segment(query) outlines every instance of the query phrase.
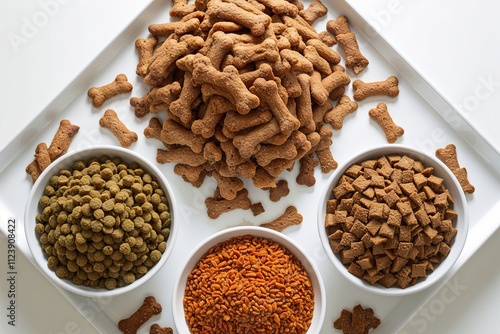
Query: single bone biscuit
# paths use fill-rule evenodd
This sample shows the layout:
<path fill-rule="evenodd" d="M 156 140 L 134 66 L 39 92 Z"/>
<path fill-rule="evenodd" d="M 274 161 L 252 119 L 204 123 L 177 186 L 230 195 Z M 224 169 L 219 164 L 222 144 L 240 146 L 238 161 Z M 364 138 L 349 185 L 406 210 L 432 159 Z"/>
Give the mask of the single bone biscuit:
<path fill-rule="evenodd" d="M 369 62 L 362 54 L 359 49 L 359 46 L 357 42 L 356 37 L 351 31 L 348 25 L 348 21 L 345 16 L 341 16 L 336 19 L 328 21 L 327 24 L 327 30 L 335 36 L 340 46 L 344 51 L 346 58 L 346 67 L 351 68 L 355 74 L 359 74 L 362 71 L 368 66 Z"/>
<path fill-rule="evenodd" d="M 320 72 L 325 75 L 328 75 L 332 73 L 332 71 L 330 63 L 320 55 L 315 47 L 311 45 L 308 45 L 304 50 L 304 56 L 312 63 L 314 68 Z"/>
<path fill-rule="evenodd" d="M 80 128 L 79 126 L 73 124 L 68 120 L 61 120 L 59 127 L 54 136 L 48 148 L 51 160 L 53 161 L 59 157 L 67 152 L 72 139 L 78 132 Z"/>
<path fill-rule="evenodd" d="M 281 18 L 284 24 L 286 24 L 288 27 L 295 28 L 304 41 L 311 39 L 319 39 L 319 35 L 314 28 L 313 28 L 299 16 L 293 18 L 286 15 L 280 15 Z"/>
<path fill-rule="evenodd" d="M 278 86 L 274 80 L 266 80 L 262 78 L 255 79 L 253 86 L 249 89 L 253 93 L 260 99 L 261 104 L 264 103 L 269 107 L 279 124 L 281 133 L 286 135 L 299 128 L 300 124 L 299 120 L 291 114 L 286 105 L 280 97 L 278 90 Z"/>
<path fill-rule="evenodd" d="M 79 126 L 73 124 L 68 120 L 60 120 L 59 126 L 46 152 L 43 146 L 37 146 L 35 154 L 35 160 L 30 163 L 25 169 L 26 173 L 30 175 L 33 183 L 37 180 L 43 170 L 42 167 L 46 168 L 48 162 L 47 158 L 50 158 L 50 163 L 66 153 L 73 138 L 79 130 Z"/>
<path fill-rule="evenodd" d="M 299 11 L 297 7 L 289 2 L 284 0 L 256 0 L 259 2 L 272 10 L 273 13 L 277 15 L 285 14 L 289 16 L 294 17 L 298 14 Z"/>
<path fill-rule="evenodd" d="M 272 160 L 277 159 L 293 159 L 297 154 L 297 149 L 292 138 L 289 138 L 284 144 L 280 145 L 269 145 L 263 144 L 260 149 L 255 155 L 257 163 L 261 166 L 265 166 L 269 164 Z"/>
<path fill-rule="evenodd" d="M 469 181 L 467 176 L 467 172 L 466 168 L 460 166 L 457 155 L 456 147 L 454 144 L 450 144 L 443 148 L 438 148 L 435 153 L 437 158 L 439 158 L 452 172 L 458 180 L 462 188 L 465 193 L 472 193 L 475 191 L 475 187 Z"/>
<path fill-rule="evenodd" d="M 207 210 L 207 214 L 211 219 L 215 219 L 224 213 L 237 209 L 241 209 L 246 210 L 250 209 L 252 204 L 248 196 L 248 191 L 244 188 L 237 193 L 236 197 L 230 200 L 217 198 L 215 196 L 206 198 L 205 203 Z"/>
<path fill-rule="evenodd" d="M 308 23 L 312 25 L 317 19 L 327 14 L 328 9 L 318 0 L 313 0 L 312 2 L 307 9 L 300 10 L 299 15 Z"/>
<path fill-rule="evenodd" d="M 307 154 L 299 160 L 300 166 L 299 172 L 296 178 L 297 184 L 306 186 L 310 187 L 314 186 L 316 180 L 314 174 L 315 167 L 319 164 L 319 161 L 315 158 L 313 152 Z"/>
<path fill-rule="evenodd" d="M 161 327 L 161 326 L 157 324 L 153 324 L 150 328 L 149 334 L 173 334 L 173 329 L 169 327 Z"/>
<path fill-rule="evenodd" d="M 304 133 L 306 134 L 310 133 L 314 131 L 316 127 L 313 117 L 312 113 L 311 92 L 311 81 L 310 76 L 304 73 L 302 73 L 297 76 L 297 79 L 300 85 L 302 90 L 302 94 L 296 99 L 297 105 L 297 117 L 299 120 Z"/>
<path fill-rule="evenodd" d="M 296 207 L 290 206 L 286 208 L 284 213 L 274 220 L 270 222 L 259 225 L 262 227 L 269 228 L 275 230 L 279 232 L 283 231 L 286 228 L 293 225 L 297 225 L 301 223 L 303 219 L 302 215 L 297 211 Z"/>
<path fill-rule="evenodd" d="M 163 127 L 162 123 L 158 118 L 154 117 L 152 117 L 149 122 L 147 127 L 144 129 L 143 133 L 146 138 L 151 138 L 156 139 L 162 142 L 163 145 L 168 148 L 173 148 L 173 145 L 168 144 L 162 141 L 161 134 Z"/>
<path fill-rule="evenodd" d="M 178 99 L 172 102 L 170 105 L 169 111 L 179 119 L 183 125 L 190 125 L 193 121 L 194 116 L 192 110 L 192 105 L 197 99 L 200 95 L 201 89 L 193 84 L 193 80 L 191 72 L 187 71 L 184 74 L 184 83 Z"/>
<path fill-rule="evenodd" d="M 392 118 L 388 112 L 387 105 L 382 102 L 377 105 L 377 107 L 369 110 L 369 116 L 377 122 L 385 133 L 387 141 L 390 143 L 394 143 L 398 138 L 404 134 L 404 129 L 396 125 L 392 119 Z"/>
<path fill-rule="evenodd" d="M 119 74 L 112 83 L 99 87 L 93 87 L 88 90 L 88 95 L 92 100 L 92 105 L 97 108 L 101 106 L 104 102 L 110 98 L 123 93 L 130 92 L 133 88 L 132 84 L 129 83 L 125 74 Z"/>
<path fill-rule="evenodd" d="M 216 69 L 220 69 L 221 64 L 226 54 L 232 50 L 234 44 L 234 40 L 230 36 L 226 34 L 222 31 L 218 31 L 213 33 L 212 37 L 213 41 L 206 55 L 210 59 L 212 64 Z"/>
<path fill-rule="evenodd" d="M 352 113 L 357 110 L 358 106 L 356 102 L 350 100 L 349 96 L 344 95 L 340 99 L 336 107 L 331 110 L 325 114 L 324 121 L 332 126 L 332 128 L 338 130 L 342 128 L 343 122 L 345 117 L 350 113 Z"/>
<path fill-rule="evenodd" d="M 299 52 L 293 50 L 287 49 L 285 49 L 280 51 L 280 53 L 281 57 L 287 60 L 291 65 L 294 70 L 305 73 L 309 73 L 309 74 L 313 72 L 313 64 L 305 57 Z"/>
<path fill-rule="evenodd" d="M 161 313 L 162 309 L 161 305 L 159 304 L 153 296 L 149 296 L 145 298 L 143 303 L 138 310 L 134 313 L 128 318 L 120 320 L 118 323 L 118 328 L 125 334 L 135 334 L 140 327 L 148 320 L 153 316 Z"/>
<path fill-rule="evenodd" d="M 107 109 L 104 114 L 99 121 L 100 126 L 106 128 L 112 132 L 116 136 L 120 143 L 121 147 L 128 147 L 138 140 L 138 137 L 136 133 L 128 129 L 121 121 L 118 117 L 117 113 L 111 109 Z"/>
<path fill-rule="evenodd" d="M 382 81 L 372 82 L 366 83 L 360 79 L 354 80 L 353 85 L 353 89 L 354 91 L 353 96 L 354 100 L 359 101 L 363 100 L 368 97 L 372 96 L 383 95 L 391 97 L 395 97 L 399 94 L 398 83 L 398 79 L 394 76 L 389 76 L 386 80 Z"/>
<path fill-rule="evenodd" d="M 149 65 L 149 63 L 153 56 L 154 50 L 158 42 L 158 38 L 154 36 L 150 36 L 146 39 L 141 38 L 136 40 L 135 45 L 139 55 L 139 60 L 136 69 L 136 74 L 143 77 L 147 74 L 147 70 Z"/>
<path fill-rule="evenodd" d="M 269 197 L 272 202 L 278 202 L 281 198 L 286 196 L 289 194 L 290 190 L 288 186 L 288 182 L 283 179 L 276 182 L 276 187 L 273 188 L 269 188 Z"/>

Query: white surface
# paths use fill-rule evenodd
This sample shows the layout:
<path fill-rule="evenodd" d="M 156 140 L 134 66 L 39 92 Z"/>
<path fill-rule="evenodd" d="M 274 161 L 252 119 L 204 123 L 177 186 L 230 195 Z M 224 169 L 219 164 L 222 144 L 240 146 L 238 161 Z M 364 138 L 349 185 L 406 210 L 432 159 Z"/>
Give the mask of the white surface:
<path fill-rule="evenodd" d="M 52 15 L 42 15 L 42 3 L 53 3 L 57 0 L 9 2 L 0 15 L 0 33 L 3 37 L 0 42 L 0 58 L 3 74 L 0 85 L 4 102 L 3 111 L 0 115 L 0 149 L 11 139 L 55 96 L 59 93 L 90 59 L 109 42 L 110 36 L 121 28 L 120 24 L 130 19 L 136 9 L 140 7 L 140 1 L 129 0 L 111 3 L 97 1 L 61 0 L 53 8 Z M 459 272 L 451 282 L 456 284 L 442 289 L 404 329 L 404 333 L 450 333 L 493 332 L 497 329 L 495 316 L 500 307 L 500 267 L 496 258 L 490 256 L 499 252 L 500 235 L 498 231 L 492 238 Z M 70 303 L 65 300 L 18 251 L 17 301 L 18 310 L 15 328 L 8 326 L 5 315 L 0 318 L 0 333 L 94 333 L 89 325 Z M 454 52 L 441 61 L 420 63 L 447 94 L 456 94 L 456 103 L 460 103 L 462 96 L 475 93 L 475 86 L 468 80 L 454 80 L 454 73 L 442 73 L 443 64 L 470 78 L 488 77 L 490 72 L 496 80 L 497 70 L 490 67 L 495 61 L 472 63 L 466 53 Z M 403 50 L 412 50 L 415 59 L 425 59 L 429 51 L 439 43 L 438 36 L 427 31 L 416 47 L 414 38 L 400 38 L 398 46 Z M 398 36 L 411 36 L 415 26 L 422 26 L 421 20 L 413 25 L 404 25 L 411 19 L 418 17 L 413 9 L 397 13 L 398 20 L 383 27 Z M 439 6 L 449 26 L 460 26 L 464 18 L 453 21 L 449 14 L 452 8 L 470 8 L 469 4 L 454 2 L 453 7 Z M 472 26 L 482 25 L 486 36 L 493 36 L 494 25 L 490 28 L 483 26 L 496 21 L 482 20 L 478 14 L 475 19 L 469 16 L 466 21 Z M 392 10 L 394 1 L 373 1 L 365 3 L 370 10 Z M 6 312 L 8 288 L 6 278 L 0 280 L 0 308 Z M 478 122 L 488 124 L 489 103 L 481 103 L 477 107 Z M 498 45 L 479 38 L 480 55 L 494 54 L 499 51 L 488 45 Z M 17 53 L 9 40 L 13 33 L 24 38 L 25 44 L 20 44 Z M 25 22 L 38 22 L 40 27 L 30 34 L 22 31 Z M 6 254 L 6 241 L 2 236 L 0 254 Z M 82 308 L 89 315 L 97 311 L 82 304 Z M 6 256 L 0 258 L 0 268 L 6 268 Z M 498 96 L 498 90 L 494 90 L 488 102 Z M 403 8 L 410 8 L 408 1 L 400 1 Z M 483 7 L 484 14 L 492 13 L 489 7 Z M 453 47 L 461 51 L 460 42 Z M 2 188 L 1 192 L 14 190 Z M 421 14 L 427 8 L 422 5 Z M 2 269 L 2 275 L 6 275 L 6 269 Z"/>

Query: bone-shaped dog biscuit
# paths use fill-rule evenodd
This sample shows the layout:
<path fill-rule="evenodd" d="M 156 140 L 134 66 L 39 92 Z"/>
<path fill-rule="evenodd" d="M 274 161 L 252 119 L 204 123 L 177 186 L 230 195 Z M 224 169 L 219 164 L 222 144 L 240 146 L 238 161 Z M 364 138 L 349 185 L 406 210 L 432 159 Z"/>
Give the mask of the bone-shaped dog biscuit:
<path fill-rule="evenodd" d="M 97 108 L 103 105 L 104 102 L 110 98 L 123 93 L 130 92 L 133 88 L 132 84 L 129 83 L 125 74 L 120 74 L 116 76 L 114 81 L 106 85 L 99 87 L 93 87 L 88 90 L 88 95 L 92 100 L 92 105 Z"/>
<path fill-rule="evenodd" d="M 382 102 L 377 104 L 377 107 L 369 110 L 369 116 L 377 122 L 385 133 L 387 141 L 390 143 L 394 143 L 398 138 L 404 134 L 404 129 L 401 127 L 395 124 L 393 120 L 388 111 L 387 106 L 385 103 Z"/>
<path fill-rule="evenodd" d="M 153 296 L 149 296 L 145 298 L 143 303 L 136 312 L 133 313 L 129 318 L 123 319 L 118 322 L 118 328 L 125 334 L 136 334 L 139 328 L 148 320 L 153 316 L 161 313 L 162 309 L 161 305 L 159 304 Z"/>
<path fill-rule="evenodd" d="M 439 158 L 452 172 L 458 180 L 464 192 L 468 193 L 472 193 L 475 191 L 475 187 L 472 185 L 468 179 L 467 172 L 466 168 L 460 166 L 458 160 L 456 146 L 453 144 L 449 144 L 443 148 L 438 148 L 435 153 L 437 158 Z"/>
<path fill-rule="evenodd" d="M 386 80 L 382 81 L 370 82 L 365 82 L 359 79 L 353 81 L 353 88 L 354 92 L 353 95 L 354 100 L 359 101 L 363 100 L 368 97 L 372 96 L 376 96 L 383 95 L 391 97 L 395 97 L 399 94 L 398 83 L 398 79 L 394 76 L 389 76 Z"/>
<path fill-rule="evenodd" d="M 126 148 L 130 146 L 139 139 L 136 133 L 128 129 L 124 123 L 119 119 L 117 113 L 111 109 L 107 109 L 104 114 L 99 121 L 100 126 L 109 130 L 114 134 L 119 141 L 121 146 Z"/>
<path fill-rule="evenodd" d="M 343 95 L 339 100 L 338 105 L 325 114 L 324 121 L 332 126 L 332 128 L 338 130 L 342 128 L 343 123 L 344 119 L 348 114 L 353 112 L 357 110 L 358 106 L 356 102 L 350 100 L 349 96 Z"/>

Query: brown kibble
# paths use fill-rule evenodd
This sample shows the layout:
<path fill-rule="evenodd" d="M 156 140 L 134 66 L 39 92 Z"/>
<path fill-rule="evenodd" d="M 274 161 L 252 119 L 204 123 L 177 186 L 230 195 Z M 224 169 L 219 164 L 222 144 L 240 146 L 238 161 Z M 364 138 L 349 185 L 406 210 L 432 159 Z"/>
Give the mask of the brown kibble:
<path fill-rule="evenodd" d="M 368 66 L 369 62 L 362 54 L 359 49 L 356 37 L 351 31 L 349 27 L 347 18 L 345 16 L 341 16 L 336 19 L 328 21 L 327 24 L 327 30 L 334 35 L 345 54 L 346 58 L 346 67 L 352 69 L 356 75 L 364 70 Z"/>
<path fill-rule="evenodd" d="M 370 109 L 369 116 L 377 122 L 385 133 L 387 141 L 390 143 L 394 143 L 398 138 L 404 134 L 404 129 L 401 127 L 396 125 L 392 119 L 392 118 L 388 112 L 387 105 L 381 101 L 376 108 Z"/>
<path fill-rule="evenodd" d="M 398 79 L 394 76 L 389 76 L 385 81 L 370 82 L 366 83 L 360 79 L 354 80 L 353 85 L 354 92 L 353 95 L 354 100 L 359 101 L 363 100 L 371 96 L 388 96 L 394 98 L 399 94 L 398 83 Z"/>
<path fill-rule="evenodd" d="M 161 305 L 159 304 L 153 296 L 147 296 L 144 300 L 142 305 L 140 306 L 138 310 L 133 313 L 129 318 L 123 319 L 118 322 L 118 328 L 125 334 L 135 334 L 142 325 L 153 316 L 161 313 L 162 309 Z"/>
<path fill-rule="evenodd" d="M 449 144 L 443 148 L 438 148 L 435 153 L 436 157 L 442 161 L 452 172 L 458 180 L 462 188 L 465 193 L 472 193 L 475 191 L 475 187 L 469 182 L 467 175 L 467 169 L 463 167 L 460 167 L 458 160 L 456 148 L 455 144 Z"/>
<path fill-rule="evenodd" d="M 302 215 L 300 214 L 294 206 L 290 206 L 286 208 L 284 213 L 277 218 L 270 222 L 261 224 L 259 225 L 262 227 L 269 228 L 281 232 L 288 227 L 293 225 L 297 225 L 301 223 L 303 219 Z"/>
<path fill-rule="evenodd" d="M 114 96 L 128 92 L 132 90 L 133 86 L 129 83 L 125 74 L 119 74 L 112 83 L 99 87 L 93 87 L 88 90 L 88 95 L 92 100 L 92 105 L 96 108 L 101 107 L 105 101 Z"/>
<path fill-rule="evenodd" d="M 131 146 L 135 142 L 139 139 L 136 133 L 128 129 L 124 123 L 122 123 L 117 114 L 113 109 L 107 109 L 104 114 L 99 121 L 99 126 L 106 128 L 112 132 L 116 136 L 119 141 L 121 146 L 126 148 Z"/>

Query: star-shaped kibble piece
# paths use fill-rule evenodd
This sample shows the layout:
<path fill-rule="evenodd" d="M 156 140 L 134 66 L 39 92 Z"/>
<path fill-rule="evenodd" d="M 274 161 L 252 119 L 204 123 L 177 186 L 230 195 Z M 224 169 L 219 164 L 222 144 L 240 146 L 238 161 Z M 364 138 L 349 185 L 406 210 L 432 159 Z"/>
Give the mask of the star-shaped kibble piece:
<path fill-rule="evenodd" d="M 341 330 L 345 334 L 368 334 L 370 329 L 376 329 L 380 323 L 380 321 L 374 314 L 373 310 L 370 308 L 365 309 L 359 304 L 354 307 L 352 312 L 345 309 L 342 310 L 340 315 L 338 319 L 334 323 L 334 328 Z"/>

